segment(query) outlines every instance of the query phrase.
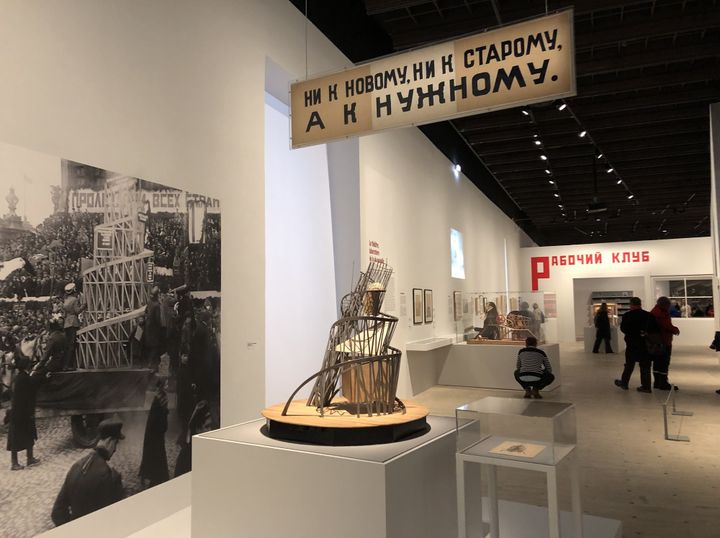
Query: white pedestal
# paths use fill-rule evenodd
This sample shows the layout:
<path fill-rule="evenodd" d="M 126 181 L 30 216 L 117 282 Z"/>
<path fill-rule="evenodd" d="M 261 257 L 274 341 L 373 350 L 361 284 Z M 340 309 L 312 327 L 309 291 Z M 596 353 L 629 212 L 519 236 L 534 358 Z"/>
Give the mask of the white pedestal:
<path fill-rule="evenodd" d="M 447 385 L 499 389 L 522 390 L 514 377 L 518 352 L 523 346 L 457 343 L 453 345 L 440 373 L 439 384 Z M 553 390 L 561 385 L 561 370 L 559 344 L 544 344 L 539 346 L 546 354 L 550 362 L 555 379 L 544 391 Z"/>
<path fill-rule="evenodd" d="M 488 483 L 489 504 L 490 538 L 500 538 L 501 532 L 497 491 L 497 467 L 510 467 L 546 473 L 548 508 L 548 534 L 550 538 L 560 538 L 560 516 L 557 481 L 557 467 L 563 462 L 569 463 L 571 471 L 571 479 L 573 518 L 573 538 L 583 538 L 583 527 L 578 464 L 574 445 L 555 445 L 555 448 L 548 446 L 535 458 L 524 460 L 518 457 L 500 457 L 489 451 L 504 440 L 493 436 L 456 455 L 459 538 L 467 538 L 466 529 L 465 482 L 465 468 L 467 463 L 477 463 L 484 469 Z"/>
<path fill-rule="evenodd" d="M 455 469 L 456 436 L 454 419 L 430 416 L 430 431 L 414 439 L 391 444 L 360 447 L 330 447 L 291 443 L 270 439 L 260 432 L 263 419 L 196 436 L 193 442 L 192 535 L 198 537 L 308 538 L 432 538 L 457 536 Z M 475 502 L 480 503 L 479 487 L 473 493 Z"/>
<path fill-rule="evenodd" d="M 624 352 L 625 348 L 624 336 L 618 327 L 610 327 L 611 341 L 611 345 L 612 349 L 615 353 Z M 584 351 L 591 354 L 596 335 L 596 329 L 593 327 L 584 327 Z M 602 341 L 599 350 L 600 353 L 605 353 L 605 345 Z"/>

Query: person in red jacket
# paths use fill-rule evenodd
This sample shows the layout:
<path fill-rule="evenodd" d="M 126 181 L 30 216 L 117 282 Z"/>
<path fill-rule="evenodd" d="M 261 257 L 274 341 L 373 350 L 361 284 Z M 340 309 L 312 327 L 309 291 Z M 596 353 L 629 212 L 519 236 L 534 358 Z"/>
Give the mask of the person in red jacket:
<path fill-rule="evenodd" d="M 653 369 L 654 379 L 653 388 L 664 390 L 670 390 L 673 386 L 668 381 L 668 374 L 672 348 L 673 335 L 679 335 L 679 329 L 673 325 L 671 319 L 669 311 L 671 303 L 667 297 L 662 296 L 657 299 L 656 304 L 650 312 L 655 318 L 660 331 L 660 335 L 665 349 L 662 355 L 654 359 Z"/>

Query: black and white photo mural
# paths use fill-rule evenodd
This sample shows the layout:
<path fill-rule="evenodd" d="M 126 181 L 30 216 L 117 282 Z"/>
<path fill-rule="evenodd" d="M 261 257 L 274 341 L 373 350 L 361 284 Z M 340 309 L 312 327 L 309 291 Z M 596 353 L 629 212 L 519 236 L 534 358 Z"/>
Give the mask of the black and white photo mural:
<path fill-rule="evenodd" d="M 0 462 L 0 536 L 31 537 L 190 471 L 192 435 L 219 427 L 220 387 L 220 202 L 216 199 L 10 145 L 0 143 L 0 441 L 7 452 Z"/>

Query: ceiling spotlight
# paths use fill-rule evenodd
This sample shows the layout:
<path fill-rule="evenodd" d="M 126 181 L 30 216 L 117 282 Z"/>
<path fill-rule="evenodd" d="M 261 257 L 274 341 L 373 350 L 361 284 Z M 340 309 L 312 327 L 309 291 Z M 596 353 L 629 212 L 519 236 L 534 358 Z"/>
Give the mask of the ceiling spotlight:
<path fill-rule="evenodd" d="M 459 164 L 455 164 L 453 168 L 456 173 L 460 173 L 461 171 L 461 165 Z"/>
<path fill-rule="evenodd" d="M 612 173 L 614 170 L 615 169 L 611 167 L 607 169 L 606 172 L 607 173 Z"/>
<path fill-rule="evenodd" d="M 627 199 L 632 199 L 634 198 L 634 194 L 630 193 L 627 197 Z"/>
<path fill-rule="evenodd" d="M 601 220 L 601 219 L 600 217 L 596 217 L 595 221 L 598 222 L 602 221 Z"/>
<path fill-rule="evenodd" d="M 557 101 L 556 103 L 556 107 L 558 111 L 562 111 L 566 109 L 567 108 L 567 104 L 566 103 L 561 101 Z"/>
<path fill-rule="evenodd" d="M 544 154 L 541 154 L 540 157 L 541 160 L 547 161 L 548 157 Z"/>
<path fill-rule="evenodd" d="M 558 204 L 558 208 L 563 209 L 563 204 Z"/>
<path fill-rule="evenodd" d="M 551 171 L 549 169 L 545 169 L 545 173 L 549 175 L 551 174 Z"/>
<path fill-rule="evenodd" d="M 526 116 L 529 116 L 530 114 L 529 109 L 527 107 L 523 107 L 521 110 L 522 114 Z"/>
<path fill-rule="evenodd" d="M 551 180 L 548 180 L 548 183 L 552 185 L 555 185 L 555 181 L 553 179 L 549 179 Z"/>
<path fill-rule="evenodd" d="M 542 143 L 539 139 L 535 139 L 537 140 L 534 140 L 534 144 L 541 147 Z"/>
<path fill-rule="evenodd" d="M 600 159 L 605 155 L 602 153 L 598 153 L 600 154 L 597 154 L 596 158 L 599 159 Z"/>
<path fill-rule="evenodd" d="M 621 185 L 623 182 L 623 180 L 619 178 L 618 178 L 616 182 L 617 185 Z"/>
<path fill-rule="evenodd" d="M 663 229 L 662 232 L 662 233 L 667 234 L 668 232 L 668 230 L 667 229 Z"/>
<path fill-rule="evenodd" d="M 587 134 L 587 132 L 586 130 L 582 130 L 578 135 L 580 138 L 584 138 Z"/>
<path fill-rule="evenodd" d="M 560 195 L 558 193 L 554 193 L 553 196 L 557 198 L 560 198 Z"/>

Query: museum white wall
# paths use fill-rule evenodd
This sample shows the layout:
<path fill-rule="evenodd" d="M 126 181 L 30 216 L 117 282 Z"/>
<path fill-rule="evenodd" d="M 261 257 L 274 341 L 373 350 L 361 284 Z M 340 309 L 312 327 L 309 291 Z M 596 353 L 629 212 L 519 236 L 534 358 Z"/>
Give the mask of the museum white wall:
<path fill-rule="evenodd" d="M 336 308 L 332 226 L 327 151 L 325 144 L 291 151 L 289 144 L 289 124 L 287 106 L 268 95 L 265 114 L 265 211 L 266 251 L 265 264 L 266 354 L 265 397 L 267 406 L 285 401 L 301 381 L 320 369 L 330 326 L 337 318 Z M 311 387 L 307 387 L 298 396 L 307 396 Z"/>
<path fill-rule="evenodd" d="M 150 2 L 117 2 L 110 0 L 0 0 L 0 70 L 4 82 L 0 86 L 0 141 L 220 198 L 223 209 L 222 423 L 229 424 L 255 417 L 265 402 L 265 360 L 264 107 L 266 58 L 271 58 L 294 78 L 305 77 L 305 19 L 287 0 L 154 0 Z M 309 75 L 349 65 L 348 61 L 313 25 L 308 26 Z M 113 525 L 103 526 L 105 536 L 125 536 L 145 523 L 130 510 Z M 148 504 L 158 519 L 178 507 L 171 500 L 178 497 L 159 491 Z M 56 531 L 72 535 L 71 524 Z M 124 502 L 112 507 L 122 510 Z"/>
<path fill-rule="evenodd" d="M 455 333 L 451 299 L 453 291 L 490 291 L 505 290 L 505 243 L 508 251 L 508 281 L 510 290 L 518 290 L 520 283 L 520 243 L 528 240 L 524 233 L 490 201 L 463 175 L 454 173 L 447 158 L 417 129 L 401 129 L 360 138 L 361 217 L 363 266 L 369 261 L 369 242 L 378 242 L 379 257 L 385 259 L 395 269 L 395 277 L 385 301 L 384 311 L 401 318 L 392 343 L 404 352 L 399 387 L 400 397 L 408 397 L 414 394 L 405 347 L 407 342 Z M 434 322 L 430 324 L 412 325 L 412 288 L 432 288 L 434 299 Z M 466 279 L 451 278 L 450 257 L 450 227 L 460 230 L 463 236 Z"/>
<path fill-rule="evenodd" d="M 642 277 L 645 286 L 636 292 L 646 307 L 652 306 L 656 297 L 653 282 L 654 277 L 687 276 L 708 276 L 713 274 L 712 245 L 710 237 L 647 241 L 521 248 L 522 285 L 531 288 L 531 258 L 536 257 L 548 257 L 551 264 L 553 255 L 558 257 L 558 265 L 549 265 L 549 278 L 538 279 L 539 290 L 557 293 L 558 331 L 562 341 L 572 341 L 577 333 L 582 334 L 582 328 L 576 328 L 573 279 Z M 682 334 L 674 340 L 677 345 L 707 345 L 712 338 L 713 318 L 697 319 L 675 319 L 674 323 L 680 328 Z M 593 264 L 577 263 L 569 264 L 568 256 L 575 256 L 593 254 Z M 639 261 L 634 261 L 633 253 L 648 252 L 648 261 L 642 261 L 643 257 L 639 254 Z M 597 252 L 602 256 L 602 264 L 594 263 L 594 257 Z M 565 264 L 560 264 L 560 256 L 565 256 Z M 618 254 L 617 261 L 613 262 L 613 254 Z M 622 253 L 629 253 L 625 258 Z"/>

